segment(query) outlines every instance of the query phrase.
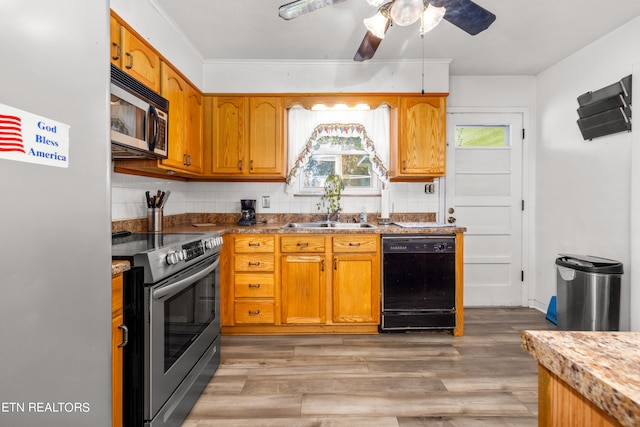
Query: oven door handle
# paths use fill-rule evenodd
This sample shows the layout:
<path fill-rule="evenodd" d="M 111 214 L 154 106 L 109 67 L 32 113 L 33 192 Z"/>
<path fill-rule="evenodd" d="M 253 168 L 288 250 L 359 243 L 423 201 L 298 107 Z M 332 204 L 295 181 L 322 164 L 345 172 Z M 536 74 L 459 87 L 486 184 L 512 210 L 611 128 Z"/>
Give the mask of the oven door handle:
<path fill-rule="evenodd" d="M 163 287 L 155 290 L 152 293 L 153 299 L 156 300 L 160 299 L 168 295 L 177 293 L 186 288 L 197 281 L 208 275 L 218 267 L 220 260 L 218 257 L 212 264 L 199 272 L 193 275 L 169 285 Z"/>

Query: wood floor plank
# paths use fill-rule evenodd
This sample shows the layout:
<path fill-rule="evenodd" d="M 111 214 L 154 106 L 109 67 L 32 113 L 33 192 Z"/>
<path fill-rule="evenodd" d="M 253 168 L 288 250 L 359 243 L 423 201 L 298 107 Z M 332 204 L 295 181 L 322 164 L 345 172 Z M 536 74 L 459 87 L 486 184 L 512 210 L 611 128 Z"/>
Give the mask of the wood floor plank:
<path fill-rule="evenodd" d="M 525 308 L 466 308 L 465 313 L 465 337 L 454 337 L 447 331 L 396 333 L 368 335 L 223 336 L 220 367 L 185 421 L 182 427 L 369 427 L 532 427 L 537 425 L 537 362 L 520 348 L 520 334 L 523 329 L 554 329 L 554 325 L 545 319 L 545 313 Z"/>
<path fill-rule="evenodd" d="M 366 395 L 316 394 L 304 395 L 301 414 L 305 416 L 332 415 L 360 415 L 397 416 L 401 417 L 414 416 L 426 416 L 430 415 L 439 416 L 464 414 L 468 416 L 494 416 L 499 414 L 503 415 L 516 416 L 530 415 L 529 410 L 510 393 L 503 392 L 461 393 L 452 392 L 409 394 L 402 393 L 385 395 L 382 391 L 378 392 L 373 391 Z"/>

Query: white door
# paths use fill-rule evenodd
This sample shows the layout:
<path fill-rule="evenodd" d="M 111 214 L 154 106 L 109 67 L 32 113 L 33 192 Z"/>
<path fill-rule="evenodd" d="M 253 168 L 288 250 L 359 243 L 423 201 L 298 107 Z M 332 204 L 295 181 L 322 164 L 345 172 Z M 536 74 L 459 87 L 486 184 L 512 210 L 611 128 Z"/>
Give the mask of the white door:
<path fill-rule="evenodd" d="M 521 114 L 511 113 L 448 113 L 447 118 L 447 164 L 445 221 L 467 228 L 464 241 L 464 306 L 522 306 L 522 169 L 523 119 Z"/>

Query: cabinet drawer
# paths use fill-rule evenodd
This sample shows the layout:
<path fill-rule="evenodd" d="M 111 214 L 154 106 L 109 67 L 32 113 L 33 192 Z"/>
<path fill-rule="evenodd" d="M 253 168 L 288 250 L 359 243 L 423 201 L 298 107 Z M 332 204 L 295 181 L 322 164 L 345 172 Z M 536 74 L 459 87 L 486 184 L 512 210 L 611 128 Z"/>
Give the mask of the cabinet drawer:
<path fill-rule="evenodd" d="M 235 301 L 235 324 L 273 324 L 275 321 L 275 303 L 272 301 Z"/>
<path fill-rule="evenodd" d="M 274 274 L 235 274 L 234 292 L 235 298 L 274 298 L 274 293 L 275 279 Z"/>
<path fill-rule="evenodd" d="M 301 236 L 287 236 L 281 237 L 280 243 L 281 251 L 289 253 L 321 253 L 325 251 L 325 238 L 321 236 L 299 235 Z"/>
<path fill-rule="evenodd" d="M 333 252 L 346 252 L 350 253 L 359 252 L 377 252 L 378 248 L 378 241 L 380 237 L 376 235 L 338 235 L 333 237 Z"/>
<path fill-rule="evenodd" d="M 254 271 L 261 272 L 274 271 L 274 254 L 237 254 L 235 257 L 235 271 L 253 272 Z"/>
<path fill-rule="evenodd" d="M 252 236 L 237 236 L 235 239 L 235 253 L 265 253 L 274 252 L 275 245 L 274 240 L 276 239 L 272 236 L 250 235 Z"/>

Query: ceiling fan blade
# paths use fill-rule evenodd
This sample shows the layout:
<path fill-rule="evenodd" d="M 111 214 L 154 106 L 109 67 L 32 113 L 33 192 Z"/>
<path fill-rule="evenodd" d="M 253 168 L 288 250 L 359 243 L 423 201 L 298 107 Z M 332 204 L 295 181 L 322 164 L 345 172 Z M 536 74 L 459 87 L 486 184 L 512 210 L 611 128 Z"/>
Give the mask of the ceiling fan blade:
<path fill-rule="evenodd" d="M 429 0 L 429 3 L 437 7 L 443 6 L 447 9 L 443 18 L 471 35 L 475 35 L 487 29 L 495 20 L 496 16 L 492 13 L 470 0 Z"/>
<path fill-rule="evenodd" d="M 304 14 L 309 13 L 322 8 L 345 1 L 347 0 L 298 0 L 282 5 L 279 9 L 279 16 L 286 20 L 290 20 Z"/>
<path fill-rule="evenodd" d="M 380 44 L 382 39 L 375 36 L 371 31 L 367 31 L 358 50 L 355 55 L 353 59 L 360 62 L 365 61 L 371 59 L 374 55 Z"/>

